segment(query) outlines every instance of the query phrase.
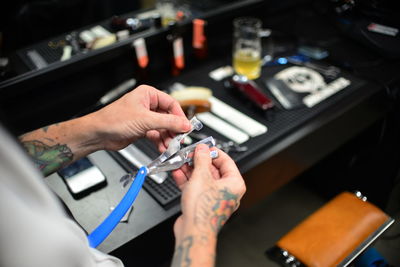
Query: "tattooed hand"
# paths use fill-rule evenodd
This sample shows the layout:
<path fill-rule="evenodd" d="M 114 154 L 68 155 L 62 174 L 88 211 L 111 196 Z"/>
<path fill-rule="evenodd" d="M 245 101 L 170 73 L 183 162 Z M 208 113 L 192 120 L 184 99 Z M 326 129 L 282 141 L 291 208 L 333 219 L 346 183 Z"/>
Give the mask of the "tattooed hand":
<path fill-rule="evenodd" d="M 100 125 L 99 129 L 103 140 L 104 149 L 111 150 L 119 150 L 141 137 L 145 136 L 154 142 L 162 152 L 164 151 L 172 136 L 176 133 L 185 132 L 190 130 L 190 124 L 178 102 L 169 95 L 150 86 L 142 85 L 128 93 L 113 103 L 93 114 L 93 117 Z"/>
<path fill-rule="evenodd" d="M 111 104 L 98 111 L 79 118 L 55 124 L 27 133 L 20 137 L 20 141 L 43 174 L 47 175 L 74 161 L 98 150 L 120 150 L 142 136 L 146 136 L 154 142 L 161 151 L 165 150 L 173 134 L 179 132 L 184 132 L 190 130 L 190 124 L 177 101 L 170 96 L 150 86 L 142 85 Z"/>
<path fill-rule="evenodd" d="M 219 158 L 212 160 L 209 155 L 209 148 L 205 145 L 199 145 L 196 149 L 194 156 L 194 169 L 186 166 L 174 172 L 174 178 L 178 185 L 182 191 L 182 214 L 177 220 L 174 227 L 177 245 L 174 260 L 174 266 L 213 266 L 216 237 L 218 232 L 236 209 L 238 208 L 240 200 L 245 192 L 246 188 L 242 177 L 233 160 L 225 153 L 219 150 Z M 205 249 L 207 255 L 199 256 L 198 253 L 204 252 Z M 201 259 L 201 263 L 197 262 Z"/>

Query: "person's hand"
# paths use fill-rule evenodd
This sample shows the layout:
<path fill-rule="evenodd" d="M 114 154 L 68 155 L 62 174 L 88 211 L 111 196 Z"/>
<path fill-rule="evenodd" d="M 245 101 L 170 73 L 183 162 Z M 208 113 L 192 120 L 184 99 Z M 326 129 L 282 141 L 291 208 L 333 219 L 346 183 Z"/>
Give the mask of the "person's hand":
<path fill-rule="evenodd" d="M 235 163 L 227 154 L 218 149 L 218 158 L 212 160 L 210 156 L 210 149 L 205 145 L 200 145 L 196 147 L 194 158 L 194 169 L 185 165 L 179 170 L 174 171 L 173 175 L 176 182 L 182 191 L 182 215 L 177 219 L 174 229 L 177 240 L 183 239 L 188 232 L 192 233 L 198 233 L 202 236 L 216 236 L 219 230 L 238 207 L 241 199 L 246 190 L 244 181 Z"/>
<path fill-rule="evenodd" d="M 92 120 L 95 120 L 99 134 L 100 143 L 103 145 L 102 149 L 111 150 L 118 150 L 125 147 L 139 138 L 145 136 L 154 142 L 161 151 L 165 150 L 168 143 L 175 133 L 185 132 L 191 129 L 190 123 L 181 108 L 178 102 L 169 95 L 150 86 L 142 85 L 132 91 L 111 104 L 90 115 Z"/>

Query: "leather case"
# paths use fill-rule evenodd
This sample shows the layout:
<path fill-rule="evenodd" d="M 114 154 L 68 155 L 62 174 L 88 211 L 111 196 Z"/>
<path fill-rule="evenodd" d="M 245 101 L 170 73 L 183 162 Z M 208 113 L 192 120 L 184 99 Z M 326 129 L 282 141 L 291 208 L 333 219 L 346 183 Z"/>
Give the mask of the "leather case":
<path fill-rule="evenodd" d="M 304 266 L 317 267 L 346 266 L 364 250 L 395 221 L 377 207 L 349 192 L 343 192 L 330 201 L 303 221 L 284 236 L 276 243 L 275 252 L 278 248 L 282 254 L 286 254 L 283 266 Z"/>

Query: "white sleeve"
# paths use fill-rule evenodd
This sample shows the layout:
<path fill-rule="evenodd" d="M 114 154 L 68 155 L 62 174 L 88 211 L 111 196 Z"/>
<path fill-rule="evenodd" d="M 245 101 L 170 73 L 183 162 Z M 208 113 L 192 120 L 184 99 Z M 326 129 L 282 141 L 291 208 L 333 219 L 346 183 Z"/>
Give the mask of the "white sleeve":
<path fill-rule="evenodd" d="M 29 267 L 33 266 L 50 267 L 93 267 L 97 266 L 104 267 L 119 267 L 123 266 L 122 262 L 116 258 L 89 247 L 87 238 L 83 230 L 73 221 L 67 217 L 58 200 L 44 183 L 43 178 L 30 161 L 24 152 L 4 130 L 0 123 L 0 266 L 15 267 Z"/>

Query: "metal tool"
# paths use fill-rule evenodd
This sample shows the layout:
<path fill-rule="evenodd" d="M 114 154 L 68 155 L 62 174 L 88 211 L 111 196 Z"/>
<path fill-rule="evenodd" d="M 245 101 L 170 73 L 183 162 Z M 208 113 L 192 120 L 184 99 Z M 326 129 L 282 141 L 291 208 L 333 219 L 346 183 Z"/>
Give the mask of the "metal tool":
<path fill-rule="evenodd" d="M 215 147 L 219 148 L 220 149 L 226 153 L 233 152 L 244 152 L 248 150 L 248 147 L 246 146 L 242 146 L 230 140 L 231 141 L 223 141 L 219 139 L 215 139 L 214 137 L 215 143 Z M 205 134 L 192 132 L 189 136 L 195 138 L 193 139 L 201 140 L 207 137 Z"/>
<path fill-rule="evenodd" d="M 199 131 L 203 126 L 201 122 L 195 117 L 194 117 L 190 120 L 191 126 L 192 124 L 191 130 L 185 133 L 178 135 L 172 139 L 168 146 L 167 150 L 164 152 L 157 158 L 151 163 L 146 167 L 149 169 L 149 173 L 156 166 L 157 166 L 169 158 L 179 150 L 180 148 L 181 143 L 184 138 L 194 130 L 195 130 Z"/>
<path fill-rule="evenodd" d="M 203 124 L 194 117 L 191 121 L 192 125 L 192 129 L 188 132 L 177 136 L 173 139 L 165 152 L 164 152 L 147 166 L 141 167 L 137 172 L 126 175 L 120 179 L 129 181 L 134 177 L 133 181 L 127 192 L 123 198 L 113 211 L 108 215 L 100 225 L 93 230 L 93 232 L 88 235 L 89 246 L 96 248 L 113 230 L 132 206 L 138 194 L 142 187 L 147 175 L 161 172 L 174 170 L 181 167 L 183 164 L 187 163 L 191 164 L 193 161 L 193 157 L 191 157 L 197 145 L 201 144 L 205 144 L 211 147 L 215 146 L 215 140 L 210 136 L 190 146 L 180 149 L 180 144 L 184 137 L 195 129 L 201 129 Z M 218 153 L 214 150 L 209 154 L 213 158 L 218 157 Z"/>
<path fill-rule="evenodd" d="M 307 61 L 309 62 L 301 62 L 293 61 L 289 60 L 289 62 L 298 65 L 302 65 L 306 67 L 308 67 L 317 71 L 328 78 L 333 79 L 337 78 L 337 77 L 340 73 L 341 72 L 340 69 L 332 65 L 328 65 L 320 64 L 313 62 Z"/>
<path fill-rule="evenodd" d="M 147 175 L 153 176 L 163 171 L 157 171 L 159 166 L 161 166 L 166 160 L 170 158 L 174 155 L 180 150 L 181 144 L 185 137 L 189 134 L 194 130 L 199 131 L 203 126 L 201 122 L 194 116 L 190 121 L 191 125 L 192 125 L 191 129 L 187 132 L 176 136 L 171 140 L 166 151 L 165 151 L 158 157 L 154 160 L 147 164 Z M 120 182 L 123 183 L 124 188 L 136 175 L 136 171 L 125 175 L 120 178 Z M 159 177 L 156 181 L 158 183 L 164 182 L 167 176 Z M 180 165 L 182 166 L 185 162 Z"/>
<path fill-rule="evenodd" d="M 194 152 L 197 145 L 202 144 L 207 144 L 210 148 L 215 146 L 215 142 L 214 137 L 210 136 L 205 138 L 174 153 L 169 157 L 167 157 L 167 160 L 161 161 L 158 158 L 152 162 L 147 166 L 147 175 L 153 175 L 164 172 L 175 170 L 181 167 L 186 163 L 193 165 L 193 159 L 192 155 Z M 125 187 L 130 181 L 136 177 L 137 172 L 133 172 L 125 175 L 121 177 L 120 182 L 122 182 Z M 213 159 L 218 157 L 218 152 L 215 150 L 210 151 L 210 157 Z M 162 154 L 164 159 L 167 153 L 165 152 Z"/>
<path fill-rule="evenodd" d="M 139 168 L 142 166 L 146 166 L 151 163 L 153 159 L 149 157 L 146 153 L 133 144 L 132 144 L 127 147 L 117 152 L 121 155 L 128 161 L 136 167 Z M 164 172 L 161 172 L 156 174 L 148 175 L 152 180 L 159 184 L 163 183 L 168 177 L 168 174 Z M 124 175 L 119 181 L 123 183 L 123 187 L 124 187 L 129 183 L 130 179 L 129 175 Z"/>
<path fill-rule="evenodd" d="M 282 57 L 272 60 L 271 56 L 266 56 L 262 61 L 263 66 L 285 65 L 289 63 L 300 66 L 304 66 L 314 70 L 320 73 L 329 79 L 333 79 L 337 78 L 341 71 L 338 67 L 332 65 L 328 65 L 321 62 L 317 62 L 313 61 L 307 56 L 299 54 L 294 55 L 286 57 Z"/>

